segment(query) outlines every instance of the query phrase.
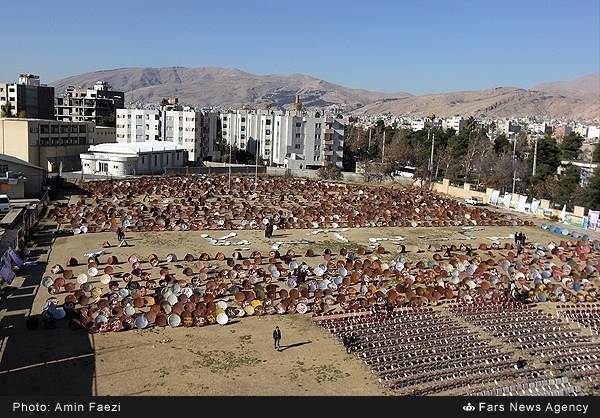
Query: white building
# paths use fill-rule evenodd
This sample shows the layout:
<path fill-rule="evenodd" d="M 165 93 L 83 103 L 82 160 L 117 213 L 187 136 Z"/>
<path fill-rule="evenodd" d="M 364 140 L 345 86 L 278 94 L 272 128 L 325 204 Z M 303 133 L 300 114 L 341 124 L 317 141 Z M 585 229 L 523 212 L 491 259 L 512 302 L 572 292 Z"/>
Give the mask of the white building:
<path fill-rule="evenodd" d="M 88 152 L 80 154 L 82 170 L 83 174 L 105 175 L 109 177 L 119 177 L 129 175 L 158 174 L 164 173 L 166 168 L 173 167 L 184 167 L 189 163 L 184 146 L 175 143 L 164 141 L 147 141 L 145 142 L 121 143 L 105 143 L 89 147 Z"/>
<path fill-rule="evenodd" d="M 457 133 L 459 132 L 466 127 L 467 121 L 461 116 L 455 116 L 451 118 L 447 118 L 442 121 L 442 128 L 446 130 L 452 128 L 450 129 L 454 129 Z"/>
<path fill-rule="evenodd" d="M 242 109 L 221 114 L 222 137 L 225 144 L 234 145 L 241 150 L 246 151 L 248 155 L 256 157 L 257 153 L 266 164 L 295 169 L 302 168 L 318 168 L 333 163 L 341 167 L 343 159 L 343 148 L 344 124 L 342 118 L 334 118 L 330 116 L 322 116 L 317 112 L 309 112 L 298 109 L 290 111 L 278 111 L 267 109 Z"/>
<path fill-rule="evenodd" d="M 118 109 L 116 119 L 116 138 L 119 143 L 139 143 L 149 141 L 160 141 L 171 142 L 181 145 L 187 152 L 189 161 L 199 162 L 206 160 L 211 161 L 220 159 L 220 151 L 216 141 L 218 121 L 218 112 L 203 112 L 177 106 L 167 106 L 160 109 Z"/>

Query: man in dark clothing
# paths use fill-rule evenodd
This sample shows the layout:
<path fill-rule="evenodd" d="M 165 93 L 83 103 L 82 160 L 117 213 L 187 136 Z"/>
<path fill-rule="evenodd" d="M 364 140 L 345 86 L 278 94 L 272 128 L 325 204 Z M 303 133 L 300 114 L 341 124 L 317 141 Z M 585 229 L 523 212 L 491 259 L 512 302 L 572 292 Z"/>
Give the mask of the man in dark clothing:
<path fill-rule="evenodd" d="M 274 230 L 273 224 L 272 224 L 269 222 L 268 222 L 265 227 L 265 237 L 267 238 L 271 238 Z"/>
<path fill-rule="evenodd" d="M 345 337 L 345 341 L 344 345 L 348 354 L 351 354 L 354 345 L 358 342 L 358 338 L 354 332 L 349 336 Z"/>
<path fill-rule="evenodd" d="M 274 348 L 278 350 L 279 350 L 280 346 L 281 334 L 281 332 L 278 326 L 277 325 L 273 331 Z"/>

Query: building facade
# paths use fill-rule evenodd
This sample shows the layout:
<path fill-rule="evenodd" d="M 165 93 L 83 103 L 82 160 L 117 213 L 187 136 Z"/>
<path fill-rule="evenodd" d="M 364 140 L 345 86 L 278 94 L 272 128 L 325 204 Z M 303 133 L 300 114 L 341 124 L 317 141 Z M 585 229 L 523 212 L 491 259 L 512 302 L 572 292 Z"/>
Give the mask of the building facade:
<path fill-rule="evenodd" d="M 323 116 L 318 112 L 299 109 L 288 111 L 275 111 L 267 108 L 258 110 L 252 109 L 245 109 L 221 113 L 222 140 L 224 144 L 233 145 L 253 156 L 258 156 L 267 165 L 295 169 L 315 169 L 333 163 L 342 168 L 344 139 L 344 124 L 343 119 L 330 116 Z"/>
<path fill-rule="evenodd" d="M 0 105 L 4 106 L 7 102 L 11 104 L 11 117 L 31 118 L 48 119 L 54 119 L 54 88 L 40 84 L 40 77 L 32 74 L 20 74 L 18 83 L 7 84 L 5 83 L 0 83 Z"/>
<path fill-rule="evenodd" d="M 146 142 L 122 143 L 107 143 L 90 146 L 87 152 L 80 154 L 83 175 L 89 174 L 112 177 L 158 174 L 164 173 L 166 168 L 173 167 L 184 167 L 189 163 L 184 146 L 175 143 L 166 141 L 144 141 Z"/>
<path fill-rule="evenodd" d="M 13 118 L 0 118 L 0 152 L 23 160 L 52 172 L 69 171 L 81 171 L 81 163 L 80 154 L 87 151 L 89 146 L 102 142 L 114 142 L 114 135 L 108 135 L 96 136 L 96 126 L 94 122 L 64 122 L 53 120 Z"/>
<path fill-rule="evenodd" d="M 124 109 L 124 92 L 113 91 L 107 83 L 99 80 L 92 88 L 76 88 L 70 85 L 63 94 L 55 98 L 54 106 L 55 110 L 55 119 L 61 121 L 93 121 L 98 125 L 104 117 L 108 117 L 112 114 L 116 114 L 116 109 Z"/>
<path fill-rule="evenodd" d="M 146 109 L 130 108 L 117 110 L 116 127 L 116 140 L 120 143 L 140 143 L 150 141 L 162 141 L 171 142 L 181 145 L 186 150 L 189 161 L 197 162 L 217 160 L 220 156 L 219 146 L 216 142 L 218 123 L 218 113 L 197 111 L 187 107 L 183 107 L 167 105 L 154 109 Z"/>

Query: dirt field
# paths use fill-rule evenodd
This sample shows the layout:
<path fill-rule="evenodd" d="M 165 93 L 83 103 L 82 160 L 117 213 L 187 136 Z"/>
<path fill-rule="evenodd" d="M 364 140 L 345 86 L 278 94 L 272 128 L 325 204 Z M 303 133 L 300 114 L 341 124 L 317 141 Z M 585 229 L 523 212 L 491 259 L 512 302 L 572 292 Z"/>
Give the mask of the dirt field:
<path fill-rule="evenodd" d="M 52 221 L 46 220 L 40 224 L 30 251 L 31 266 L 21 268 L 13 284 L 17 289 L 2 296 L 0 307 L 2 316 L 0 386 L 4 395 L 163 396 L 269 395 L 278 396 L 381 396 L 394 395 L 379 384 L 377 377 L 355 356 L 346 353 L 340 341 L 317 326 L 312 319 L 312 312 L 288 314 L 234 316 L 224 324 L 214 323 L 203 326 L 150 326 L 115 332 L 87 332 L 85 327 L 76 329 L 70 320 L 56 320 L 47 328 L 42 320 L 33 330 L 25 326 L 27 318 L 40 316 L 49 298 L 56 297 L 60 306 L 69 293 L 62 290 L 52 296 L 41 283 L 42 276 L 59 277 L 50 270 L 57 264 L 73 271 L 73 279 L 88 272 L 89 254 L 97 253 L 99 274 L 87 278 L 106 295 L 109 287 L 99 281 L 110 256 L 115 257 L 113 278 L 118 280 L 131 271 L 130 256 L 135 255 L 142 263 L 142 268 L 156 278 L 160 276 L 159 269 L 166 269 L 178 279 L 185 278 L 184 267 L 196 269 L 197 264 L 183 260 L 186 254 L 208 253 L 212 259 L 205 264 L 224 266 L 225 261 L 218 262 L 213 257 L 220 251 L 229 259 L 236 250 L 248 259 L 256 250 L 265 255 L 276 248 L 282 254 L 292 250 L 298 263 L 304 261 L 313 267 L 325 262 L 323 252 L 329 249 L 334 259 L 344 249 L 354 253 L 361 247 L 368 251 L 364 256 L 392 265 L 401 257 L 412 262 L 432 260 L 431 246 L 470 244 L 483 258 L 506 256 L 506 251 L 478 251 L 479 244 L 513 243 L 514 227 L 346 228 L 324 230 L 304 229 L 276 230 L 272 239 L 265 238 L 262 231 L 242 230 L 127 232 L 126 239 L 130 246 L 118 247 L 115 232 L 86 233 L 61 235 Z M 546 244 L 561 238 L 554 233 L 539 227 L 539 219 L 535 226 L 520 228 L 528 237 L 528 242 Z M 282 330 L 281 350 L 274 350 L 271 332 L 277 324 Z M 149 254 L 156 254 L 160 262 L 156 267 L 148 263 Z M 223 298 L 232 306 L 236 306 L 236 300 L 230 295 Z M 209 240 L 229 236 L 217 246 Z M 178 261 L 167 261 L 167 254 L 176 254 Z M 303 257 L 309 248 L 314 251 L 315 257 Z M 274 280 L 280 289 L 287 287 L 285 282 Z M 77 266 L 67 266 L 71 258 L 77 259 Z M 270 262 L 265 258 L 262 267 L 269 268 Z M 338 303 L 324 309 L 340 309 Z M 375 243 L 386 249 L 378 253 Z M 552 307 L 549 301 L 544 309 Z"/>

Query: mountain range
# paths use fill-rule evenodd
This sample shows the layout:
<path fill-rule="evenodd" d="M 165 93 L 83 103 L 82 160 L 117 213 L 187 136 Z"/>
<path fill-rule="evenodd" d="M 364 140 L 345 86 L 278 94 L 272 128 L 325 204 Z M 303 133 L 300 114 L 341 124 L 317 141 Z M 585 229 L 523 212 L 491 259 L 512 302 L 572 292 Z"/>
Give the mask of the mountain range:
<path fill-rule="evenodd" d="M 232 68 L 210 67 L 192 68 L 178 67 L 148 68 L 129 67 L 117 69 L 90 72 L 66 78 L 47 84 L 55 88 L 56 96 L 63 94 L 68 86 L 92 88 L 97 81 L 106 82 L 113 90 L 125 92 L 125 104 L 157 104 L 166 98 L 177 98 L 180 104 L 199 108 L 238 109 L 244 107 L 259 108 L 292 109 L 297 96 L 305 109 L 330 110 L 341 113 L 359 116 L 374 115 L 389 115 L 419 118 L 432 114 L 441 117 L 460 115 L 466 118 L 472 116 L 477 119 L 514 119 L 529 116 L 543 120 L 578 121 L 600 125 L 600 74 L 589 74 L 573 80 L 541 83 L 530 89 L 511 87 L 494 87 L 489 89 L 417 96 L 402 92 L 394 93 L 385 93 L 359 89 L 348 88 L 303 74 L 277 75 L 256 75 Z"/>

